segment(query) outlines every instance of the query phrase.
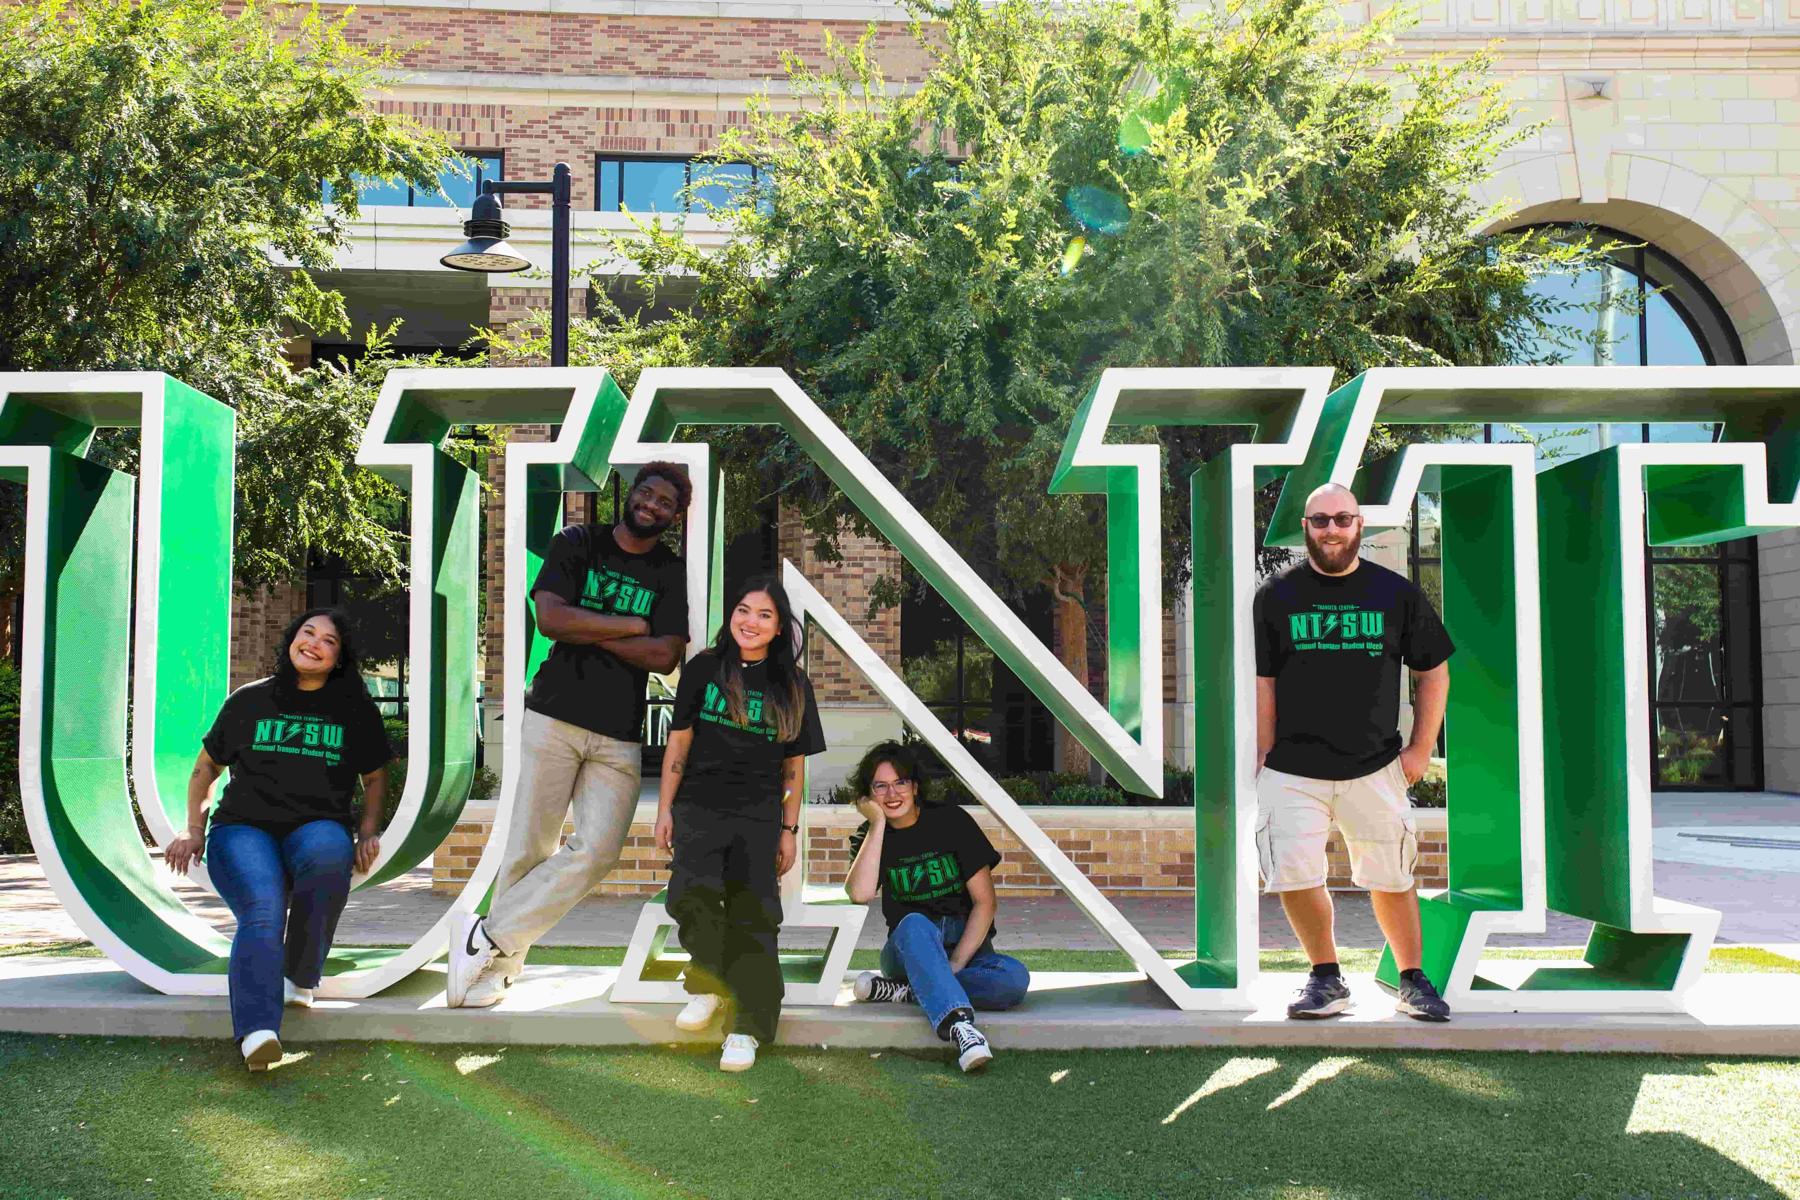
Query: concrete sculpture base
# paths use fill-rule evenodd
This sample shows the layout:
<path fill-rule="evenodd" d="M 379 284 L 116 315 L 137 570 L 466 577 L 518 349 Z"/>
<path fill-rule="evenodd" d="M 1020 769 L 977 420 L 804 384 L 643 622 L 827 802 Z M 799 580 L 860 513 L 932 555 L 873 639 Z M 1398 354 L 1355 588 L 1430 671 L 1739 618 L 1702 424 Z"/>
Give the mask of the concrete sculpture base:
<path fill-rule="evenodd" d="M 1706 974 L 1691 988 L 1687 1013 L 1642 1014 L 1490 1013 L 1460 1015 L 1449 1025 L 1427 1025 L 1393 1014 L 1392 1003 L 1367 975 L 1351 977 L 1359 1008 L 1345 1018 L 1327 1022 L 1288 1022 L 1282 1010 L 1299 976 L 1266 973 L 1258 977 L 1249 1012 L 1185 1012 L 1156 1001 L 1161 990 L 1135 973 L 1039 973 L 1024 1006 L 1009 1013 L 985 1014 L 981 1023 L 1000 1052 L 1114 1047 L 1257 1046 L 1516 1051 L 1800 1055 L 1800 975 Z M 663 1045 L 709 1041 L 674 1029 L 674 1004 L 618 1002 L 607 998 L 619 975 L 617 968 L 547 966 L 528 969 L 502 1007 L 489 1011 L 445 1009 L 441 968 L 426 968 L 375 998 L 321 1001 L 310 1011 L 290 1010 L 282 1033 L 293 1050 L 323 1040 L 394 1040 L 448 1044 Z M 52 1034 L 228 1039 L 229 1017 L 224 999 L 155 993 L 107 961 L 23 957 L 0 961 L 0 1030 Z M 852 1003 L 846 975 L 836 1004 L 787 1008 L 781 1019 L 779 1041 L 791 1045 L 944 1052 L 913 1006 Z M 1531 962 L 1505 963 L 1523 977 Z"/>

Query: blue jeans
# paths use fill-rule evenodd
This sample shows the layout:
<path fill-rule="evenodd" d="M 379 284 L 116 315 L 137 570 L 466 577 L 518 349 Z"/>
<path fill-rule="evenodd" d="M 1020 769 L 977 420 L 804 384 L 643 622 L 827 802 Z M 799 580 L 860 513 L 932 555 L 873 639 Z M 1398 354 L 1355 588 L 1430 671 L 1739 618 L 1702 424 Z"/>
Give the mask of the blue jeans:
<path fill-rule="evenodd" d="M 966 920 L 958 917 L 931 918 L 919 913 L 909 913 L 894 927 L 880 955 L 884 976 L 909 983 L 916 999 L 940 1037 L 948 1037 L 948 1018 L 962 1009 L 1005 1010 L 1016 1006 L 1028 991 L 1029 971 L 1021 961 L 995 952 L 990 942 L 984 945 L 960 972 L 951 972 L 949 959 L 964 931 Z"/>
<path fill-rule="evenodd" d="M 283 975 L 301 988 L 318 985 L 338 920 L 348 896 L 354 844 L 346 826 L 335 821 L 317 819 L 281 836 L 246 823 L 215 826 L 209 832 L 206 860 L 212 882 L 237 919 L 228 974 L 234 1038 L 264 1029 L 279 1031 L 283 1010 Z"/>

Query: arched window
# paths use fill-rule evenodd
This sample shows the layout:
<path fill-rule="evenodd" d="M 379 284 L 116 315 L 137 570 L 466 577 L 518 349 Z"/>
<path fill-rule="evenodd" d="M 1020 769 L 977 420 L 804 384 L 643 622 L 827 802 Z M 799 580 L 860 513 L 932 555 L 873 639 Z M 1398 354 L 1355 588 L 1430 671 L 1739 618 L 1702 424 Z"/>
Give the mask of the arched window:
<path fill-rule="evenodd" d="M 1654 782 L 1659 789 L 1758 789 L 1762 787 L 1760 642 L 1754 538 L 1708 547 L 1648 547 L 1646 586 L 1654 606 L 1647 634 L 1652 680 L 1651 710 Z M 1665 253 L 1650 245 L 1619 250 L 1604 268 L 1543 280 L 1537 287 L 1579 305 L 1619 297 L 1624 303 L 1598 310 L 1570 309 L 1571 326 L 1593 344 L 1562 360 L 1573 365 L 1741 365 L 1743 349 L 1725 313 L 1700 280 Z M 1534 441 L 1543 467 L 1620 443 L 1653 441 L 1712 441 L 1718 434 L 1714 425 L 1689 423 L 1611 423 L 1593 427 L 1546 425 L 1483 427 L 1480 436 L 1487 441 Z M 1441 598 L 1436 498 L 1422 494 L 1410 535 L 1415 577 L 1435 599 Z M 1602 238 L 1630 244 L 1632 236 L 1603 228 L 1591 230 Z"/>

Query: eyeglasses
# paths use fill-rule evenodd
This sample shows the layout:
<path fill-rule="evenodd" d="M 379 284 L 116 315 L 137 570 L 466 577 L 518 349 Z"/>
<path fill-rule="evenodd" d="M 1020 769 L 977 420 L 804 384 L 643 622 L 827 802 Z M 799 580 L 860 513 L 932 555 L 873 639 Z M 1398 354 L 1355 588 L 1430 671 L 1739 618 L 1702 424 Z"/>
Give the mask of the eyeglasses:
<path fill-rule="evenodd" d="M 910 791 L 914 785 L 914 781 L 909 779 L 895 781 L 891 784 L 884 782 L 872 783 L 870 790 L 872 795 L 877 797 L 900 793 L 904 791 Z"/>
<path fill-rule="evenodd" d="M 1339 528 L 1346 528 L 1350 527 L 1361 518 L 1360 514 L 1343 512 L 1332 514 L 1317 513 L 1307 515 L 1305 519 L 1315 529 L 1325 529 L 1328 525 L 1335 524 Z"/>

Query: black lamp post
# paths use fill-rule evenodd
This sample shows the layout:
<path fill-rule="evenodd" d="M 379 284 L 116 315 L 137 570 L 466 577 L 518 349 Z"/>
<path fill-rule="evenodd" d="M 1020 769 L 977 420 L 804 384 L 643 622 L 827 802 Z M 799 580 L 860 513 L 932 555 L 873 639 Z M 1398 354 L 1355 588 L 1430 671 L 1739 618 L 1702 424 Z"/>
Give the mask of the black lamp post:
<path fill-rule="evenodd" d="M 503 273 L 524 270 L 532 264 L 507 244 L 510 228 L 502 216 L 501 194 L 547 194 L 552 198 L 551 302 L 551 366 L 566 366 L 568 353 L 572 174 L 568 164 L 558 162 L 549 181 L 485 181 L 472 206 L 470 219 L 464 223 L 465 243 L 439 259 L 444 266 L 463 271 Z"/>

